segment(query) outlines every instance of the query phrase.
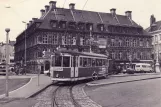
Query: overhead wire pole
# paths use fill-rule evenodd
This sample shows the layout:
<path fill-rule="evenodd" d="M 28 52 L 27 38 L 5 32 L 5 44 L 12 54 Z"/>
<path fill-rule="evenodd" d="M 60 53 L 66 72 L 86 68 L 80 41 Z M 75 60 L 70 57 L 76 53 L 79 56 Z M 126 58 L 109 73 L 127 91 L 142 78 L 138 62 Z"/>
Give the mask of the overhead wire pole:
<path fill-rule="evenodd" d="M 26 35 L 27 25 L 28 24 L 24 21 L 21 22 L 25 24 L 25 32 L 24 30 L 25 34 L 25 47 L 24 52 L 25 50 L 24 55 L 24 65 L 25 75 L 26 73 Z"/>

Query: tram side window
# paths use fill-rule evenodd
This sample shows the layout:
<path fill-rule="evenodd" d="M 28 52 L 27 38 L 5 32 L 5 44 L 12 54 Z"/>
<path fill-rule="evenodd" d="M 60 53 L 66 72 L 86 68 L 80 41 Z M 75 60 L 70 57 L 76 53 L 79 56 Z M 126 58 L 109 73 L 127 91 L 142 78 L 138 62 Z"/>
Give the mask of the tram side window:
<path fill-rule="evenodd" d="M 55 56 L 55 66 L 61 66 L 62 58 L 62 56 Z"/>
<path fill-rule="evenodd" d="M 96 60 L 94 59 L 92 59 L 92 66 L 94 67 L 96 64 Z"/>
<path fill-rule="evenodd" d="M 68 56 L 63 56 L 63 67 L 70 67 L 70 57 Z"/>
<path fill-rule="evenodd" d="M 84 58 L 80 57 L 80 66 L 83 67 L 83 59 Z"/>
<path fill-rule="evenodd" d="M 96 66 L 102 66 L 102 59 L 96 59 Z"/>
<path fill-rule="evenodd" d="M 83 58 L 83 67 L 86 67 L 87 65 L 87 58 Z"/>
<path fill-rule="evenodd" d="M 88 58 L 88 65 L 86 66 L 91 67 L 91 58 Z"/>
<path fill-rule="evenodd" d="M 105 66 L 106 64 L 106 62 L 103 58 L 102 62 L 102 66 Z"/>
<path fill-rule="evenodd" d="M 99 66 L 102 66 L 102 59 L 99 59 Z"/>

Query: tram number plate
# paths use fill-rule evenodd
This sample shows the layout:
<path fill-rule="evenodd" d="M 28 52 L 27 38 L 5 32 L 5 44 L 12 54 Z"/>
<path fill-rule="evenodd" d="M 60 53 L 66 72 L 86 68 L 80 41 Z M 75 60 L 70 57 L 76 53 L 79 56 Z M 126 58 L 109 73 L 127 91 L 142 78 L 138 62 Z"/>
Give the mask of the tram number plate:
<path fill-rule="evenodd" d="M 63 68 L 61 67 L 53 67 L 53 71 L 63 71 Z"/>

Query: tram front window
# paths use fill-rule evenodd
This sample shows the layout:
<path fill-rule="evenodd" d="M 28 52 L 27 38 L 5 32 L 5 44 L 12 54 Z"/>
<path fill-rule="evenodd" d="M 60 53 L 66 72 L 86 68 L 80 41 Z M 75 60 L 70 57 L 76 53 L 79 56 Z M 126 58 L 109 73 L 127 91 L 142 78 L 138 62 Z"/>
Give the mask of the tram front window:
<path fill-rule="evenodd" d="M 70 57 L 68 56 L 63 56 L 63 67 L 70 67 Z"/>
<path fill-rule="evenodd" d="M 55 56 L 55 66 L 61 66 L 62 58 L 62 56 Z"/>

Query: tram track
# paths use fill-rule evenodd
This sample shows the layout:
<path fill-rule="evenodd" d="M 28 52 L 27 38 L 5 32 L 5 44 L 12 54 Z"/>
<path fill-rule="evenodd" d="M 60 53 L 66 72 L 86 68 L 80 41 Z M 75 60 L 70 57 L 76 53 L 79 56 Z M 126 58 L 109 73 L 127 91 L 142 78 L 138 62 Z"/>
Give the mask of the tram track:
<path fill-rule="evenodd" d="M 53 102 L 52 107 L 80 107 L 82 106 L 78 104 L 76 100 L 75 100 L 73 95 L 72 90 L 75 85 L 71 85 L 73 86 L 60 86 L 54 91 L 53 96 Z"/>

